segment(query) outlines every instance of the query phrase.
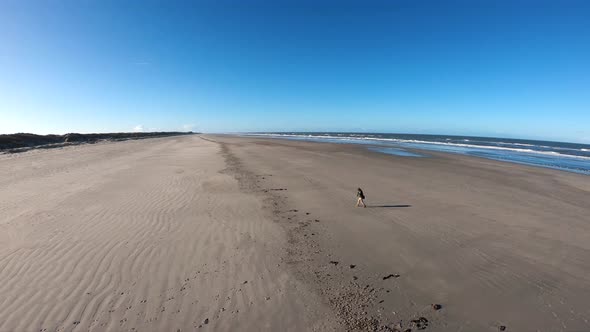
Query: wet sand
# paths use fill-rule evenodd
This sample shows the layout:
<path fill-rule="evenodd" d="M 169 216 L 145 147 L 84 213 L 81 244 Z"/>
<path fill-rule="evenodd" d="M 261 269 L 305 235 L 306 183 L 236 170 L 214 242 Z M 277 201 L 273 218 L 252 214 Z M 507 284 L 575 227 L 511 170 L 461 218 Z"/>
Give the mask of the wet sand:
<path fill-rule="evenodd" d="M 449 154 L 427 152 L 428 158 L 401 157 L 370 152 L 361 146 L 250 138 L 215 137 L 242 161 L 243 167 L 259 175 L 273 175 L 258 181 L 261 188 L 286 190 L 268 192 L 286 204 L 275 219 L 291 229 L 291 258 L 294 269 L 305 283 L 316 285 L 316 289 L 328 302 L 346 329 L 384 329 L 398 327 L 417 329 L 412 321 L 422 317 L 428 320 L 428 331 L 498 331 L 503 326 L 509 331 L 590 331 L 590 177 L 552 170 Z M 354 208 L 356 187 L 362 187 L 367 197 L 368 208 Z M 441 304 L 441 310 L 433 310 L 432 304 Z"/>
<path fill-rule="evenodd" d="M 201 331 L 269 331 L 416 330 L 425 326 L 426 331 L 497 331 L 504 325 L 507 331 L 567 331 L 590 330 L 590 177 L 463 156 L 429 153 L 430 158 L 411 158 L 374 153 L 357 146 L 224 136 L 187 136 L 67 147 L 0 156 L 0 331 Z M 364 188 L 369 208 L 354 208 L 356 187 Z"/>

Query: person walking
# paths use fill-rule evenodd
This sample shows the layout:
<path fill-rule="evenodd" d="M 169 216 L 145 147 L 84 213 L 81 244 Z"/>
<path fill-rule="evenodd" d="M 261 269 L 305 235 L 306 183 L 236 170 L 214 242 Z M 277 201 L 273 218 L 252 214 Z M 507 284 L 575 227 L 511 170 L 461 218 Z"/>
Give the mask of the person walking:
<path fill-rule="evenodd" d="M 357 202 L 356 207 L 359 207 L 361 204 L 365 209 L 366 207 L 366 205 L 364 201 L 365 197 L 364 193 L 361 188 L 358 188 L 357 191 Z"/>

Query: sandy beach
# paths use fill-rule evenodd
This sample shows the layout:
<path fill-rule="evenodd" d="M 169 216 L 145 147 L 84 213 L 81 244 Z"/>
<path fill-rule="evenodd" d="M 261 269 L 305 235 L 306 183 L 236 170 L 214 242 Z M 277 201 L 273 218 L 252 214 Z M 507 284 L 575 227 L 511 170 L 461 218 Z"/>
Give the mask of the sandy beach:
<path fill-rule="evenodd" d="M 574 331 L 590 331 L 590 176 L 469 157 L 430 152 L 428 158 L 413 158 L 372 153 L 361 146 L 226 136 L 195 135 L 120 142 L 110 142 L 0 155 L 0 331 L 407 331 Z M 362 187 L 367 197 L 368 208 L 354 208 L 356 187 Z"/>
<path fill-rule="evenodd" d="M 76 146 L 0 156 L 0 318 L 0 331 L 192 331 L 196 330 L 229 331 L 325 330 L 329 310 L 314 293 L 289 273 L 282 260 L 282 251 L 287 239 L 280 226 L 271 222 L 261 200 L 256 196 L 241 192 L 237 180 L 228 171 L 219 145 L 194 136 Z"/>

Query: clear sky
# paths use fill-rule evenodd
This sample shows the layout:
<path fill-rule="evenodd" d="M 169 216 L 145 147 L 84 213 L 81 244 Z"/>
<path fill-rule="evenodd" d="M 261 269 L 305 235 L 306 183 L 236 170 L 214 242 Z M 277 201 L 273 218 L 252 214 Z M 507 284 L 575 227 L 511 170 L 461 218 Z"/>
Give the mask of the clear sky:
<path fill-rule="evenodd" d="M 92 132 L 147 130 L 190 130 L 210 132 L 259 131 L 363 131 L 477 135 L 590 142 L 590 1 L 517 1 L 513 0 L 423 1 L 196 1 L 58 1 L 1 0 L 0 5 L 0 133 L 26 132 L 43 133 Z"/>

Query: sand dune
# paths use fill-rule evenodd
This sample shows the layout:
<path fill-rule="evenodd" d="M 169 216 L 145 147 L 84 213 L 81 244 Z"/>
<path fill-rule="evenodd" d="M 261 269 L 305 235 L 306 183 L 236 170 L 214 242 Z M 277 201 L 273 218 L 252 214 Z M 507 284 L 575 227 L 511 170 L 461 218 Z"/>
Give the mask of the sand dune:
<path fill-rule="evenodd" d="M 313 318 L 321 317 L 322 305 L 314 306 L 314 295 L 281 268 L 281 254 L 285 234 L 266 217 L 257 198 L 240 193 L 234 176 L 220 172 L 226 167 L 217 144 L 193 136 L 71 147 L 49 151 L 37 151 L 0 156 L 0 331 L 186 331 L 200 328 L 218 331 L 249 330 L 303 330 L 318 324 Z"/>

